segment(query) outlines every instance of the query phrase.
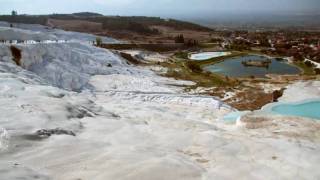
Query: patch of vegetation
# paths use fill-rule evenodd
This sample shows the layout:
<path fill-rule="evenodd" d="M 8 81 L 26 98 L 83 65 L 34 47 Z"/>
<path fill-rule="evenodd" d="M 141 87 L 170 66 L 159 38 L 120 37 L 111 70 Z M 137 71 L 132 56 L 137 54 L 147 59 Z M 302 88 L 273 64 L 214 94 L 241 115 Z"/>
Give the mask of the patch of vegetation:
<path fill-rule="evenodd" d="M 312 66 L 310 67 L 307 65 L 302 61 L 295 61 L 293 64 L 300 68 L 303 72 L 304 75 L 313 75 L 315 74 L 314 70 Z"/>
<path fill-rule="evenodd" d="M 72 15 L 80 17 L 99 17 L 104 16 L 102 14 L 89 12 L 81 12 L 77 13 L 73 13 Z"/>
<path fill-rule="evenodd" d="M 120 56 L 127 60 L 130 64 L 132 64 L 136 65 L 142 63 L 140 62 L 129 54 L 121 52 L 120 51 Z"/>
<path fill-rule="evenodd" d="M 284 59 L 280 57 L 276 57 L 275 60 L 280 62 L 283 61 L 284 61 Z"/>
<path fill-rule="evenodd" d="M 188 61 L 187 60 L 186 65 L 192 72 L 197 73 L 202 73 L 203 71 L 203 70 L 199 64 L 193 61 Z"/>
<path fill-rule="evenodd" d="M 185 46 L 189 48 L 193 47 L 197 47 L 199 43 L 197 42 L 199 41 L 192 39 L 190 39 L 184 43 Z"/>
<path fill-rule="evenodd" d="M 162 19 L 161 21 L 161 25 L 162 25 L 175 28 L 177 30 L 183 30 L 185 29 L 199 31 L 205 31 L 203 32 L 213 31 L 213 29 L 199 25 L 192 23 L 178 20 L 170 19 L 166 20 Z"/>
<path fill-rule="evenodd" d="M 178 58 L 185 59 L 187 60 L 188 58 L 188 52 L 182 51 L 178 51 L 180 52 L 177 52 L 173 55 Z"/>
<path fill-rule="evenodd" d="M 309 61 L 305 61 L 304 64 L 308 67 L 314 67 L 314 64 L 313 63 Z"/>
<path fill-rule="evenodd" d="M 181 50 L 186 48 L 184 45 L 180 44 L 102 44 L 102 47 L 108 49 L 120 50 L 137 49 L 145 50 L 155 52 L 168 52 Z"/>
<path fill-rule="evenodd" d="M 183 34 L 181 34 L 177 36 L 173 39 L 175 39 L 175 43 L 184 43 L 185 41 Z"/>
<path fill-rule="evenodd" d="M 159 17 L 155 17 L 137 16 L 106 16 L 103 18 L 116 18 L 121 21 L 125 20 L 123 21 L 129 20 L 134 22 L 138 22 L 144 25 L 149 26 L 165 26 L 173 28 L 177 30 L 189 30 L 202 31 L 206 32 L 213 31 L 213 29 L 207 27 L 192 23 L 184 21 L 171 19 L 163 19 Z"/>
<path fill-rule="evenodd" d="M 96 37 L 96 46 L 100 47 L 102 44 L 102 39 L 100 37 Z"/>
<path fill-rule="evenodd" d="M 46 25 L 47 21 L 48 18 L 45 16 L 36 16 L 20 15 L 13 15 L 15 16 L 9 15 L 3 15 L 1 16 L 0 17 L 0 21 L 6 21 L 12 23 L 18 23 L 33 24 L 37 24 Z"/>
<path fill-rule="evenodd" d="M 15 65 L 21 66 L 21 56 L 22 58 L 21 50 L 14 46 L 10 46 L 11 53 L 13 57 L 13 58 L 12 60 L 17 64 Z"/>
<path fill-rule="evenodd" d="M 92 20 L 94 21 L 103 23 L 102 24 L 103 29 L 114 31 L 121 30 L 125 30 L 135 32 L 141 34 L 147 35 L 151 35 L 160 34 L 160 33 L 157 29 L 151 28 L 141 23 L 126 19 L 122 20 L 117 18 L 108 18 L 103 17 L 99 18 L 96 18 Z"/>
<path fill-rule="evenodd" d="M 218 46 L 217 44 L 211 43 L 200 43 L 197 45 L 201 48 L 214 48 Z"/>
<path fill-rule="evenodd" d="M 242 40 L 236 40 L 231 44 L 230 44 L 228 48 L 232 50 L 240 51 L 249 50 L 251 49 L 250 44 L 249 42 Z"/>
<path fill-rule="evenodd" d="M 159 34 L 160 32 L 156 29 L 150 27 L 153 26 L 165 26 L 173 28 L 179 30 L 189 30 L 204 31 L 208 32 L 213 30 L 209 28 L 199 25 L 192 23 L 177 20 L 169 19 L 163 19 L 159 17 L 130 16 L 104 16 L 100 14 L 87 12 L 82 13 L 68 14 L 62 14 L 40 15 L 0 15 L 0 21 L 6 21 L 12 23 L 16 23 L 37 24 L 46 25 L 48 20 L 48 19 L 69 20 L 82 20 L 99 23 L 102 23 L 104 30 L 124 31 L 128 31 L 140 33 L 145 35 L 154 34 Z"/>
<path fill-rule="evenodd" d="M 214 87 L 221 86 L 225 87 L 228 86 L 232 86 L 237 82 L 233 80 L 224 76 L 222 76 L 215 74 L 209 72 L 203 71 L 200 65 L 192 61 L 176 60 L 172 59 L 171 62 L 162 62 L 160 65 L 167 68 L 168 70 L 166 74 L 164 76 L 182 80 L 194 81 L 197 84 L 188 88 L 193 89 L 199 87 Z"/>
<path fill-rule="evenodd" d="M 212 38 L 208 41 L 211 43 L 220 43 L 224 41 L 222 38 Z"/>

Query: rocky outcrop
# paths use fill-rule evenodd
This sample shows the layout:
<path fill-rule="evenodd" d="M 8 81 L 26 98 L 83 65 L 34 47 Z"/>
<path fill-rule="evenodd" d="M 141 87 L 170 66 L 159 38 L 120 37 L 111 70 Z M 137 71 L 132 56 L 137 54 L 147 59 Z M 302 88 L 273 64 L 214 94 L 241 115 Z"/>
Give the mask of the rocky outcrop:
<path fill-rule="evenodd" d="M 272 62 L 271 60 L 258 61 L 254 60 L 247 60 L 249 61 L 244 61 L 241 63 L 245 66 L 249 66 L 260 67 L 268 68 L 269 66 Z"/>
<path fill-rule="evenodd" d="M 55 128 L 57 129 L 44 129 L 36 131 L 35 135 L 40 137 L 41 138 L 47 138 L 53 135 L 65 135 L 76 136 L 76 135 L 73 131 L 61 129 L 59 128 Z"/>

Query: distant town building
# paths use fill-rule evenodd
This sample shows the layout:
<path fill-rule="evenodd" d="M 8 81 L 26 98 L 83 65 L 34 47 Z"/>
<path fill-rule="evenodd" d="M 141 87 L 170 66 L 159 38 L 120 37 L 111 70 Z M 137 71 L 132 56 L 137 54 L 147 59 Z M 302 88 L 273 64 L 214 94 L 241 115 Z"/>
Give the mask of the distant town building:
<path fill-rule="evenodd" d="M 12 16 L 17 16 L 18 15 L 17 11 L 13 10 L 11 13 Z"/>

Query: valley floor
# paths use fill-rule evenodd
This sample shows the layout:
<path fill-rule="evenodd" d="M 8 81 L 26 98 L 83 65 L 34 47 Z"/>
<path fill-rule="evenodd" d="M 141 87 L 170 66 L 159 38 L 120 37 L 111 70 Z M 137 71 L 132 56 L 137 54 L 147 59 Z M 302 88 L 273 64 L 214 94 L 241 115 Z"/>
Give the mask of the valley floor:
<path fill-rule="evenodd" d="M 146 67 L 129 66 L 126 61 L 113 52 L 77 42 L 65 44 L 33 45 L 22 45 L 16 46 L 22 51 L 21 66 L 14 64 L 8 45 L 0 45 L 0 179 L 35 179 L 84 180 L 88 179 L 103 180 L 109 179 L 130 180 L 182 180 L 241 179 L 271 179 L 319 179 L 320 151 L 320 122 L 307 119 L 256 114 L 252 113 L 236 124 L 222 122 L 222 116 L 235 110 L 212 96 L 189 95 L 184 93 L 182 87 L 194 83 L 189 81 L 180 81 L 158 76 Z M 287 101 L 296 97 L 292 93 L 298 87 L 309 88 L 308 96 L 314 98 L 320 95 L 320 83 L 316 82 L 305 82 L 289 87 L 283 98 Z"/>

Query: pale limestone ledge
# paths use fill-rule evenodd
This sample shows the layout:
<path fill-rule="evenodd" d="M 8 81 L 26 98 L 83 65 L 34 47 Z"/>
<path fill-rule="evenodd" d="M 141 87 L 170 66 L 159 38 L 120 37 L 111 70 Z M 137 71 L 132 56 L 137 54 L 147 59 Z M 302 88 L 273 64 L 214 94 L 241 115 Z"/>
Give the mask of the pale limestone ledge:
<path fill-rule="evenodd" d="M 284 95 L 280 98 L 279 99 L 280 102 L 297 102 L 305 100 L 316 99 L 320 99 L 320 81 L 318 80 L 316 81 L 304 81 L 298 82 L 288 86 L 284 93 Z"/>
<path fill-rule="evenodd" d="M 313 142 L 320 142 L 320 123 L 319 121 L 301 117 L 292 117 L 272 114 L 265 110 L 273 104 L 268 104 L 260 110 L 249 113 L 241 117 L 237 122 L 237 126 L 248 129 L 258 129 L 261 134 L 269 134 L 274 137 L 283 136 L 289 138 L 309 140 Z M 283 95 L 279 100 L 280 103 L 291 103 L 302 102 L 308 100 L 320 100 L 320 81 L 301 81 L 288 86 Z"/>

